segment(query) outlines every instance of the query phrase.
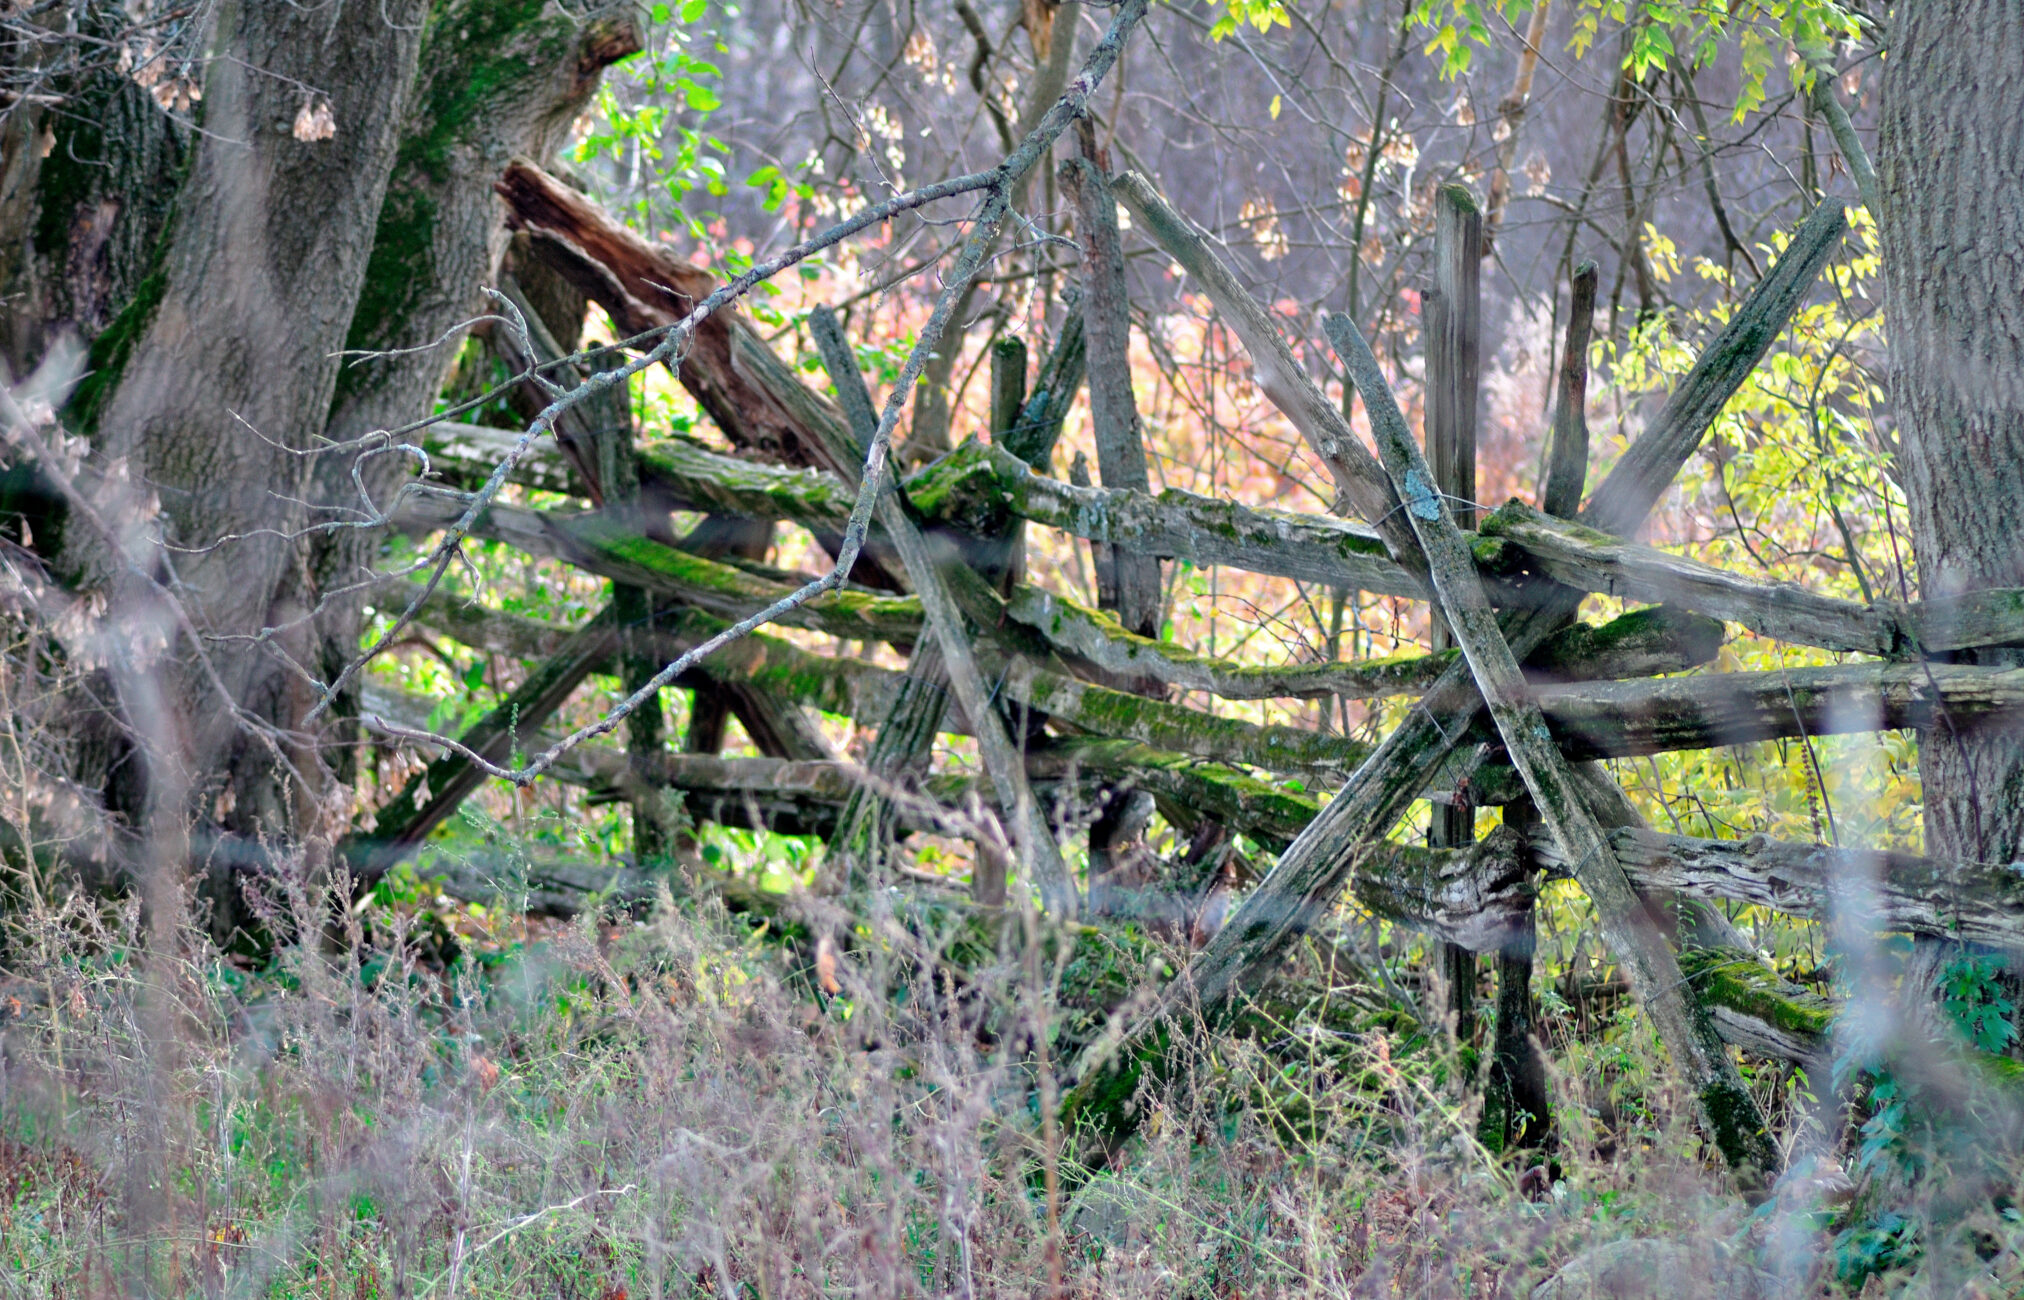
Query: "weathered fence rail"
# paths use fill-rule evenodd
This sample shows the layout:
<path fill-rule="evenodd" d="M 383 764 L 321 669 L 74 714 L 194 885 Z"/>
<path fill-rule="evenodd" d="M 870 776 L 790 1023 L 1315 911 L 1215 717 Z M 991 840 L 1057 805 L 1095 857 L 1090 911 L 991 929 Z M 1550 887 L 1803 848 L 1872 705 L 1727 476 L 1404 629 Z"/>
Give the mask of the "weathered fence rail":
<path fill-rule="evenodd" d="M 1833 203 L 1814 212 L 1575 520 L 1511 502 L 1457 529 L 1353 329 L 1332 334 L 1380 433 L 1381 465 L 1291 354 L 1278 322 L 1143 177 L 1109 177 L 1088 141 L 1073 178 L 1101 262 L 1108 192 L 1209 297 L 1250 355 L 1257 380 L 1332 473 L 1339 508 L 1371 524 L 1142 489 L 1129 380 L 1120 383 L 1119 281 L 1098 284 L 1076 319 L 1027 391 L 1023 345 L 994 353 L 991 442 L 973 439 L 910 474 L 881 506 L 854 584 L 803 604 L 783 621 L 848 642 L 885 642 L 913 655 L 907 674 L 758 633 L 732 645 L 684 679 L 736 708 L 765 758 L 585 748 L 554 773 L 642 806 L 642 787 L 679 792 L 693 817 L 825 835 L 853 864 L 884 837 L 915 828 L 964 835 L 968 809 L 993 808 L 1027 840 L 1093 819 L 1091 863 L 1103 858 L 1121 799 L 1143 791 L 1184 831 L 1249 836 L 1278 859 L 1171 987 L 1161 1015 L 1188 1004 L 1216 1017 L 1262 988 L 1289 943 L 1341 898 L 1468 952 L 1518 952 L 1541 875 L 1572 874 L 1598 904 L 1610 946 L 1702 1097 L 1709 1129 L 1742 1167 L 1769 1159 L 1715 1037 L 1792 1059 L 1817 1059 L 1832 1007 L 1735 954 L 1682 951 L 1646 923 L 1639 897 L 1723 900 L 1922 935 L 2017 947 L 2024 939 L 2024 869 L 1788 844 L 1699 840 L 1653 833 L 1598 794 L 1584 760 L 2024 715 L 2024 670 L 1947 661 L 1957 652 L 2024 643 L 2024 591 L 1978 592 L 1936 603 L 1855 602 L 1718 568 L 1628 540 L 1782 330 L 1837 247 L 1844 222 Z M 488 756 L 537 733 L 576 680 L 610 668 L 622 645 L 668 659 L 807 580 L 670 531 L 671 510 L 716 520 L 799 524 L 833 550 L 856 496 L 857 447 L 872 415 L 838 321 L 820 313 L 811 325 L 839 400 L 818 396 L 732 311 L 699 335 L 678 373 L 739 454 L 678 438 L 637 447 L 637 501 L 604 501 L 577 459 L 548 451 L 521 461 L 516 482 L 604 504 L 600 510 L 491 505 L 472 532 L 572 566 L 649 597 L 627 626 L 570 631 L 435 595 L 420 610 L 423 625 L 478 648 L 538 662 L 521 691 L 462 740 Z M 1255 665 L 1199 654 L 1147 636 L 1146 594 L 1168 560 L 1433 602 L 1459 649 L 1368 662 Z M 668 324 L 709 289 L 709 276 L 647 243 L 536 168 L 516 163 L 499 189 L 540 254 L 630 332 Z M 510 434 L 447 424 L 427 434 L 435 483 L 402 500 L 399 526 L 427 533 L 456 519 Z M 1383 744 L 1221 716 L 1196 700 L 1372 699 L 1418 697 Z M 351 846 L 354 862 L 382 863 L 419 840 L 476 781 L 455 754 L 444 757 Z M 1070 1110 L 1120 1124 L 1134 1071 L 1160 1067 L 1156 1015 L 1084 1050 Z M 1095 545 L 1107 608 L 1095 609 L 1022 580 L 1022 530 L 1037 525 Z M 1457 848 L 1402 847 L 1386 833 L 1430 784 L 1441 802 L 1515 805 L 1506 830 Z M 1106 487 L 1064 482 L 1043 471 L 1084 375 L 1098 391 Z M 1766 672 L 1709 672 L 1728 623 L 1779 641 L 1859 657 L 1842 664 Z M 1584 366 L 1569 357 L 1547 499 L 1569 516 L 1582 497 Z M 809 708 L 847 716 L 879 733 L 867 771 L 832 759 L 799 712 Z M 991 740 L 985 780 L 927 774 L 927 745 L 937 731 L 977 734 Z M 1591 592 L 1649 606 L 1597 627 L 1573 618 Z M 1050 908 L 1077 905 L 1050 852 L 1041 854 Z M 1498 968 L 1523 981 L 1530 963 L 1513 957 Z"/>

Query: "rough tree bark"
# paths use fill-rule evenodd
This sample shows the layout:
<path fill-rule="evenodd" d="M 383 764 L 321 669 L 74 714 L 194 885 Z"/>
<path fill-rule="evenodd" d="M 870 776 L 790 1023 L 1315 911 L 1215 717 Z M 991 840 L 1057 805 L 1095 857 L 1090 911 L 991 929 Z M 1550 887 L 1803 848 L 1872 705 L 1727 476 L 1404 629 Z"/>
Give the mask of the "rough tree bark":
<path fill-rule="evenodd" d="M 463 340 L 462 322 L 492 308 L 479 290 L 496 276 L 508 239 L 499 203 L 488 190 L 503 155 L 550 159 L 610 64 L 638 50 L 642 41 L 628 6 L 603 0 L 578 16 L 553 5 L 460 0 L 436 5 L 425 30 L 413 106 L 379 213 L 372 254 L 347 333 L 346 348 L 395 354 L 349 365 L 341 372 L 324 433 L 333 444 L 346 444 L 379 429 L 397 429 L 428 414 Z M 378 537 L 349 529 L 317 538 L 310 559 L 311 573 L 325 590 L 359 582 L 378 551 Z M 316 672 L 331 681 L 359 643 L 363 602 L 356 595 L 331 599 L 317 623 Z M 358 505 L 350 478 L 353 456 L 322 457 L 316 475 L 317 500 L 328 505 Z M 402 457 L 379 456 L 359 466 L 368 490 L 381 502 L 414 467 Z M 352 749 L 341 738 L 331 757 L 341 776 L 350 775 Z M 336 710 L 341 719 L 357 711 L 348 698 Z"/>
<path fill-rule="evenodd" d="M 179 785 L 229 832 L 298 834 L 325 821 L 320 758 L 292 732 L 314 698 L 282 657 L 308 661 L 312 651 L 300 618 L 313 598 L 299 544 L 283 539 L 306 523 L 314 443 L 324 424 L 414 82 L 425 6 L 419 0 L 327 11 L 268 5 L 229 6 L 220 16 L 202 100 L 203 124 L 156 268 L 94 345 L 93 372 L 73 399 L 72 419 L 95 435 L 97 470 L 133 484 L 127 501 L 104 503 L 123 527 L 156 529 L 174 550 L 159 551 L 202 646 L 180 638 L 156 718 L 129 721 L 156 732 L 146 784 L 123 796 L 144 806 Z M 100 581 L 114 561 L 97 541 L 74 529 L 65 540 L 63 565 L 85 585 Z M 326 105 L 336 134 L 296 129 L 299 112 Z M 292 625 L 266 645 L 247 640 L 268 626 Z M 249 734 L 249 722 L 277 729 L 270 745 Z M 131 544 L 147 550 L 153 541 L 137 531 Z M 155 499 L 160 518 L 142 525 Z"/>
<path fill-rule="evenodd" d="M 2024 402 L 2024 145 L 2024 101 L 2009 89 L 2024 57 L 2024 29 L 2012 6 L 1995 0 L 1931 0 L 1895 9 L 1883 82 L 1879 161 L 1881 235 L 1903 474 L 1923 592 L 1928 599 L 2024 582 Z M 2013 861 L 2024 852 L 2024 735 L 2013 724 L 1942 721 L 1921 733 L 1920 769 L 1925 792 L 1927 852 L 1984 861 Z M 1975 662 L 2018 663 L 2015 650 L 1973 652 Z"/>

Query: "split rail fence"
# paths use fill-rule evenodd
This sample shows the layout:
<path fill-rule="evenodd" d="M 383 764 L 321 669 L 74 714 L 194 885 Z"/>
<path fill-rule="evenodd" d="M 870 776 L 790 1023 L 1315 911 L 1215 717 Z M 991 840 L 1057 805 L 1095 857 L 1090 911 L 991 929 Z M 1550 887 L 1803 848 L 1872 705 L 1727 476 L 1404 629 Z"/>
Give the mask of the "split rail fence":
<path fill-rule="evenodd" d="M 1444 192 L 1430 294 L 1426 448 L 1411 436 L 1363 339 L 1340 317 L 1327 330 L 1378 437 L 1375 459 L 1215 251 L 1140 175 L 1110 175 L 1090 147 L 1063 170 L 1086 266 L 1078 306 L 1036 373 L 1016 338 L 992 350 L 990 427 L 897 483 L 848 586 L 805 603 L 782 621 L 856 642 L 887 642 L 911 656 L 904 673 L 754 633 L 708 659 L 679 684 L 695 692 L 688 733 L 671 747 L 653 709 L 628 718 L 627 750 L 580 747 L 550 773 L 633 803 L 642 859 L 682 834 L 671 797 L 694 819 L 828 836 L 834 871 L 930 883 L 887 860 L 893 836 L 915 828 L 963 834 L 972 800 L 1002 804 L 1002 785 L 926 772 L 935 734 L 973 732 L 922 601 L 943 592 L 974 631 L 975 664 L 1013 730 L 1045 829 L 1093 810 L 1087 895 L 1027 862 L 1052 914 L 1136 914 L 1194 932 L 1198 951 L 1159 1009 L 1083 1050 L 1066 1103 L 1072 1116 L 1116 1131 L 1162 1054 L 1164 1015 L 1227 1016 L 1345 893 L 1370 912 L 1438 939 L 1465 1019 L 1477 954 L 1494 954 L 1499 978 L 1498 1065 L 1514 1108 L 1544 1115 L 1527 1042 L 1533 898 L 1544 876 L 1578 880 L 1622 973 L 1697 1094 L 1708 1131 L 1740 1171 L 1768 1169 L 1773 1153 L 1722 1041 L 1776 1057 L 1817 1062 L 1834 1007 L 1755 963 L 1708 899 L 1825 918 L 1859 908 L 1878 929 L 2013 947 L 2024 933 L 2024 876 L 2013 866 L 1654 833 L 1594 759 L 2024 714 L 2024 670 L 1948 662 L 1958 651 L 2024 643 L 2024 591 L 1990 591 L 1944 602 L 1859 604 L 1723 570 L 1628 540 L 1798 308 L 1844 231 L 1838 203 L 1817 209 L 1610 474 L 1591 487 L 1583 416 L 1594 272 L 1576 274 L 1543 508 L 1513 502 L 1476 517 L 1474 459 L 1480 220 L 1464 191 Z M 776 523 L 798 524 L 833 548 L 850 512 L 874 411 L 837 318 L 819 310 L 810 322 L 838 401 L 812 391 L 734 311 L 704 322 L 676 374 L 738 454 L 678 438 L 639 444 L 623 402 L 572 408 L 550 450 L 519 462 L 519 482 L 584 499 L 580 510 L 492 504 L 473 532 L 611 580 L 610 606 L 574 630 L 432 594 L 420 622 L 469 646 L 539 661 L 520 689 L 460 740 L 495 762 L 522 748 L 589 673 L 617 671 L 630 683 L 803 583 L 761 563 Z M 1262 509 L 1177 491 L 1150 494 L 1129 378 L 1115 202 L 1205 293 L 1248 351 L 1255 378 L 1335 476 L 1339 509 L 1374 523 Z M 1432 602 L 1437 650 L 1422 657 L 1258 668 L 1156 640 L 1159 563 L 1174 559 Z M 524 332 L 493 328 L 492 346 L 514 371 L 567 356 L 537 308 L 533 280 L 600 304 L 622 334 L 673 324 L 715 283 L 531 165 L 515 162 L 497 186 L 512 212 Z M 453 753 L 435 761 L 345 849 L 366 881 L 422 842 L 481 783 L 481 771 Z M 1376 748 L 1334 734 L 1218 716 L 1170 698 L 1190 691 L 1232 700 L 1415 697 L 1398 728 Z M 428 432 L 434 479 L 406 497 L 397 522 L 419 535 L 451 524 L 516 435 L 452 422 Z M 1051 527 L 1095 548 L 1100 610 L 1024 581 L 1022 532 Z M 1713 662 L 1728 625 L 1861 658 L 1831 667 L 1668 676 Z M 1064 417 L 1086 382 L 1103 487 L 1051 476 Z M 1218 850 L 1238 832 L 1277 852 L 1276 864 L 1215 924 L 1231 887 Z M 1154 805 L 1189 843 L 1154 879 L 1128 847 Z M 813 707 L 877 728 L 863 764 L 839 761 L 803 711 Z M 1017 853 L 981 834 L 972 887 L 980 904 L 1005 903 Z M 1429 848 L 1389 842 L 1390 828 L 1424 794 L 1437 805 Z M 1574 617 L 1590 592 L 1642 606 L 1600 627 Z M 726 718 L 737 717 L 764 758 L 720 757 Z M 1503 805 L 1505 826 L 1475 842 L 1471 808 Z M 400 720 L 413 704 L 369 689 L 364 708 Z M 415 591 L 394 581 L 380 603 L 403 608 Z M 681 537 L 668 524 L 676 510 L 705 516 Z"/>

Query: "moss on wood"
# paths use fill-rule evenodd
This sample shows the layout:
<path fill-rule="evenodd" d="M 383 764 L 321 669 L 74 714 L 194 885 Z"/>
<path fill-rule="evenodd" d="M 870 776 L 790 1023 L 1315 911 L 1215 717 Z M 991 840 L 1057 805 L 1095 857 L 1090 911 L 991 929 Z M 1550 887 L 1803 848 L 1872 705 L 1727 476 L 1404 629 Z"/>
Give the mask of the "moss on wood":
<path fill-rule="evenodd" d="M 1681 954 L 1679 964 L 1704 1005 L 1723 1007 L 1798 1038 L 1824 1043 L 1834 1020 L 1835 1008 L 1828 999 L 1783 979 L 1752 958 L 1732 952 L 1711 950 L 1690 950 Z"/>

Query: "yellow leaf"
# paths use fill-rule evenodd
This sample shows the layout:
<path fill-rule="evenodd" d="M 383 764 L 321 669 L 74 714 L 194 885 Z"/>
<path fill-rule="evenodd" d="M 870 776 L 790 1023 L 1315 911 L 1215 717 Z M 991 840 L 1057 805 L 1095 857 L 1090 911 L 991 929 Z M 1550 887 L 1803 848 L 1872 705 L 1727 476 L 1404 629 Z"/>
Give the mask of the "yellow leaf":
<path fill-rule="evenodd" d="M 1275 121 L 1280 114 L 1281 108 L 1281 96 L 1275 95 L 1272 100 L 1270 105 L 1269 112 L 1270 118 Z"/>

